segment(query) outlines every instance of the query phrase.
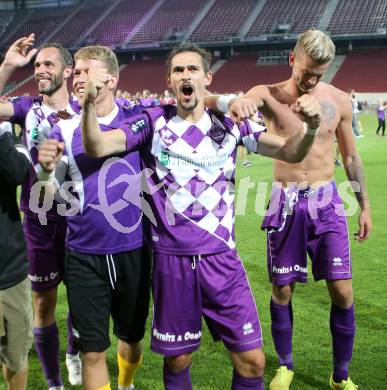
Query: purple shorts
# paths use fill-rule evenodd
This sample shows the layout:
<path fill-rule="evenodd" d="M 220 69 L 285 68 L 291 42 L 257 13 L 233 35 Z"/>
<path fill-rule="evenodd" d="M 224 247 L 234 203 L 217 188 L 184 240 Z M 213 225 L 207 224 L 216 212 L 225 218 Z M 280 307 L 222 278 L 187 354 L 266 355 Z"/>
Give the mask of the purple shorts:
<path fill-rule="evenodd" d="M 313 276 L 316 281 L 321 279 L 330 280 L 352 279 L 352 273 L 348 229 L 342 201 L 337 191 L 336 184 L 332 182 L 316 190 L 311 189 L 305 190 L 280 189 L 273 187 L 268 213 L 265 217 L 261 228 L 267 231 L 267 264 L 270 281 L 276 285 L 285 285 L 294 282 L 307 283 L 307 253 L 311 259 Z M 276 207 L 272 207 L 275 203 Z"/>
<path fill-rule="evenodd" d="M 242 352 L 262 347 L 262 334 L 255 301 L 241 260 L 235 250 L 231 250 L 213 255 L 191 256 L 179 256 L 157 253 L 153 253 L 153 292 L 154 304 L 151 340 L 151 349 L 155 352 L 168 356 L 176 356 L 186 353 L 191 353 L 199 348 L 202 332 L 202 315 L 215 341 L 222 340 L 228 350 L 235 352 Z"/>
<path fill-rule="evenodd" d="M 65 253 L 66 224 L 65 221 L 51 220 L 47 219 L 47 225 L 41 225 L 37 217 L 25 214 L 23 224 L 23 228 L 27 246 L 27 252 L 29 263 L 29 277 L 33 291 L 48 291 L 54 289 L 63 279 Z"/>

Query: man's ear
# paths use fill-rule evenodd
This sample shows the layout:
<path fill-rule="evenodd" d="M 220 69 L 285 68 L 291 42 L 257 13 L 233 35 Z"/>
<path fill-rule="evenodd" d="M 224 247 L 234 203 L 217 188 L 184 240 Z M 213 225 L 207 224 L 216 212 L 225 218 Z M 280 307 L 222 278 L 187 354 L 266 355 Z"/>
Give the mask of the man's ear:
<path fill-rule="evenodd" d="M 66 66 L 63 71 L 63 75 L 64 79 L 67 79 L 72 75 L 73 69 L 71 66 Z"/>
<path fill-rule="evenodd" d="M 207 88 L 210 84 L 211 84 L 213 76 L 213 74 L 210 70 L 209 73 L 208 71 L 205 77 L 206 79 L 205 84 Z"/>
<path fill-rule="evenodd" d="M 114 90 L 115 90 L 118 84 L 119 78 L 119 76 L 117 75 L 112 75 L 107 85 L 108 85 L 109 89 Z"/>
<path fill-rule="evenodd" d="M 294 65 L 295 60 L 295 56 L 294 52 L 290 52 L 289 57 L 289 64 L 292 68 Z"/>

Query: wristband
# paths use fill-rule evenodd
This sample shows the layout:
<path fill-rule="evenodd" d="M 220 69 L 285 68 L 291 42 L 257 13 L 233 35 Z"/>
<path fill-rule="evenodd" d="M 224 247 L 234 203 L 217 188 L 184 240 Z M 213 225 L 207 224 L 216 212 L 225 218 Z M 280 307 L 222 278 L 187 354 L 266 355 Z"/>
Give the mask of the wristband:
<path fill-rule="evenodd" d="M 231 100 L 235 99 L 236 97 L 236 95 L 232 94 L 228 95 L 221 95 L 218 97 L 216 105 L 219 111 L 225 114 L 226 113 L 229 111 L 229 107 L 228 106 Z"/>
<path fill-rule="evenodd" d="M 316 136 L 318 134 L 320 127 L 320 126 L 314 129 L 315 128 L 310 128 L 306 122 L 303 122 L 303 126 L 305 134 L 307 134 L 312 136 Z"/>
<path fill-rule="evenodd" d="M 50 172 L 45 171 L 44 169 L 40 168 L 37 173 L 37 174 L 39 181 L 54 181 L 55 179 L 55 170 L 54 170 Z"/>

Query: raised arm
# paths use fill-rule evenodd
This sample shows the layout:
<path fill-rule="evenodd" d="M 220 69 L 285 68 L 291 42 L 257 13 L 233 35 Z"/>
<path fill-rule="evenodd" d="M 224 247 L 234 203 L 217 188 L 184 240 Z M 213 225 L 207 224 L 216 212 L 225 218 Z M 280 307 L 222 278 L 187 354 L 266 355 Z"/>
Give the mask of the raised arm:
<path fill-rule="evenodd" d="M 0 95 L 3 90 L 10 77 L 14 73 L 16 69 L 24 66 L 28 64 L 37 51 L 37 49 L 28 50 L 33 46 L 35 38 L 34 34 L 31 34 L 27 37 L 23 37 L 17 40 L 11 45 L 6 54 L 3 62 L 0 67 Z"/>
<path fill-rule="evenodd" d="M 109 155 L 122 153 L 127 150 L 126 135 L 122 129 L 118 129 L 102 132 L 97 119 L 96 102 L 99 92 L 105 83 L 107 83 L 111 76 L 106 69 L 97 68 L 99 69 L 91 69 L 88 75 L 88 79 L 85 88 L 84 106 L 83 104 L 81 123 L 83 144 L 86 155 L 97 158 Z"/>
<path fill-rule="evenodd" d="M 342 113 L 340 122 L 336 132 L 336 135 L 340 152 L 342 157 L 343 164 L 345 168 L 347 176 L 351 183 L 357 200 L 361 210 L 358 221 L 359 227 L 357 235 L 358 240 L 361 241 L 367 239 L 372 228 L 371 212 L 366 187 L 364 171 L 363 165 L 360 157 L 357 151 L 353 134 L 352 125 L 352 106 L 350 101 L 346 96 L 341 103 L 341 107 Z M 356 189 L 353 183 L 357 183 Z"/>
<path fill-rule="evenodd" d="M 263 105 L 263 100 L 244 96 L 242 97 L 237 97 L 233 94 L 227 95 L 215 95 L 207 93 L 204 100 L 205 106 L 211 110 L 220 114 L 229 114 L 231 119 L 237 124 L 245 119 L 251 118 L 257 113 L 259 108 Z"/>
<path fill-rule="evenodd" d="M 304 125 L 293 135 L 285 139 L 276 135 L 268 133 L 264 133 L 260 135 L 257 152 L 263 155 L 291 163 L 296 163 L 301 162 L 309 151 L 318 132 L 319 126 L 321 119 L 321 106 L 315 98 L 307 94 L 300 97 L 292 107 L 293 112 L 302 119 Z"/>

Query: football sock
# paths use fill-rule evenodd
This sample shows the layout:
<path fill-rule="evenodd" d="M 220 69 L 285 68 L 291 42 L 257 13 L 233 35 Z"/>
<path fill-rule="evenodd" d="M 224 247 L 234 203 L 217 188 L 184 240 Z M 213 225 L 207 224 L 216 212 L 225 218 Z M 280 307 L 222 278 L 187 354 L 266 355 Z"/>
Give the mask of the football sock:
<path fill-rule="evenodd" d="M 232 390 L 264 390 L 264 384 L 263 377 L 250 378 L 246 378 L 241 376 L 234 370 L 233 372 L 232 385 Z"/>
<path fill-rule="evenodd" d="M 353 304 L 350 308 L 344 309 L 340 308 L 332 304 L 330 318 L 330 327 L 332 336 L 333 354 L 333 377 L 334 381 L 339 383 L 343 380 L 348 380 L 348 370 L 352 357 L 353 347 L 356 328 L 354 314 L 354 308 Z"/>
<path fill-rule="evenodd" d="M 164 382 L 165 390 L 192 390 L 192 386 L 190 374 L 190 369 L 189 367 L 177 373 L 172 372 L 164 359 L 163 378 Z"/>
<path fill-rule="evenodd" d="M 42 366 L 43 371 L 48 383 L 48 387 L 63 386 L 63 384 L 60 373 L 59 362 L 59 336 L 56 321 L 52 325 L 42 328 L 34 328 L 35 344 L 36 351 Z"/>
<path fill-rule="evenodd" d="M 292 306 L 291 302 L 285 305 L 277 304 L 271 299 L 270 303 L 271 323 L 271 328 L 272 336 L 276 352 L 279 358 L 279 365 L 285 365 L 289 370 L 293 370 L 292 345 L 293 316 Z"/>
<path fill-rule="evenodd" d="M 130 362 L 125 359 L 118 353 L 117 356 L 118 366 L 119 370 L 118 381 L 118 385 L 122 386 L 123 387 L 129 387 L 133 382 L 136 371 L 141 365 L 142 363 L 142 356 L 137 363 L 132 363 Z"/>

